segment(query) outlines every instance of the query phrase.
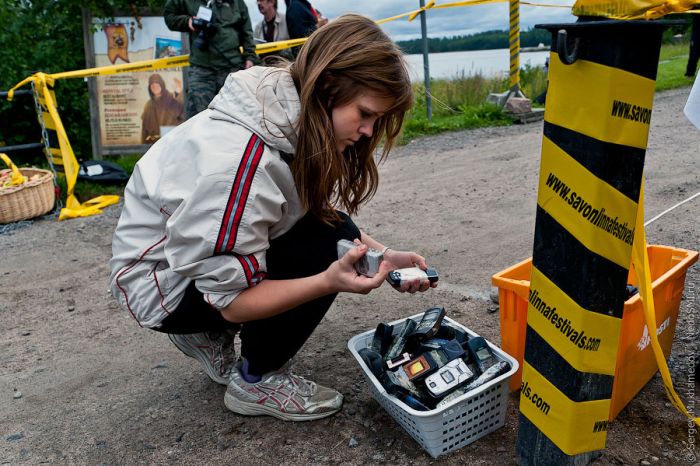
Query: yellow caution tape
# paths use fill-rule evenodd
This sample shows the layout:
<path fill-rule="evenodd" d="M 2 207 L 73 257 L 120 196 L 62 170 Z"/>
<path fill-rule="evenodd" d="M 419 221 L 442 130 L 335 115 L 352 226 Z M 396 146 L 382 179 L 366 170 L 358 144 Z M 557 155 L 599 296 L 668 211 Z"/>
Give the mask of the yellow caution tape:
<path fill-rule="evenodd" d="M 628 269 L 634 233 L 636 203 L 606 182 L 598 178 L 551 141 L 543 136 L 542 153 L 538 197 L 538 205 L 546 211 L 561 225 L 591 251 L 606 258 L 624 268 Z M 562 105 L 557 107 L 569 109 L 571 107 Z M 594 124 L 599 122 L 596 118 Z"/>
<path fill-rule="evenodd" d="M 622 70 L 580 59 L 571 65 L 563 65 L 557 53 L 550 53 L 550 72 L 562 78 L 550 83 L 547 96 L 554 101 L 566 101 L 567 105 L 548 106 L 545 110 L 545 120 L 602 141 L 645 149 L 647 144 L 655 84 L 653 80 Z M 608 115 L 604 118 L 591 118 L 591 115 Z"/>
<path fill-rule="evenodd" d="M 427 10 L 431 8 L 435 5 L 435 1 L 434 0 L 430 0 L 426 5 L 415 11 L 408 16 L 408 21 L 412 21 L 422 12 Z"/>
<path fill-rule="evenodd" d="M 579 0 L 573 5 L 572 13 L 577 16 L 601 16 L 613 19 L 627 20 L 634 19 L 656 19 L 671 13 L 675 13 L 686 12 L 700 4 L 700 0 L 670 0 L 666 1 L 652 0 Z"/>
<path fill-rule="evenodd" d="M 141 72 L 176 67 L 189 66 L 189 54 L 180 56 L 156 59 L 130 63 L 73 71 L 51 74 L 52 79 L 77 78 L 100 76 L 122 73 Z"/>
<path fill-rule="evenodd" d="M 20 185 L 24 184 L 29 179 L 23 175 L 17 167 L 10 159 L 5 153 L 0 153 L 0 157 L 11 170 L 12 174 L 8 184 L 12 186 Z"/>
<path fill-rule="evenodd" d="M 70 196 L 67 201 L 67 206 L 60 211 L 59 220 L 89 216 L 98 214 L 102 212 L 102 208 L 118 203 L 120 198 L 115 195 L 101 195 L 80 204 L 74 196 Z"/>
<path fill-rule="evenodd" d="M 38 95 L 41 103 L 49 113 L 50 119 L 46 119 L 56 132 L 62 159 L 62 165 L 66 177 L 67 189 L 66 207 L 62 209 L 59 215 L 59 220 L 93 215 L 101 212 L 100 208 L 119 202 L 119 196 L 101 196 L 81 204 L 74 195 L 74 190 L 77 179 L 79 167 L 56 107 L 55 100 L 50 88 L 55 81 L 54 75 L 48 75 L 44 73 L 36 73 L 36 74 L 14 87 L 10 92 L 11 93 L 18 87 L 29 80 L 33 80 L 35 91 Z"/>
<path fill-rule="evenodd" d="M 642 179 L 639 207 L 637 218 L 637 230 L 634 241 L 632 253 L 632 263 L 638 278 L 638 286 L 640 298 L 642 302 L 648 329 L 656 329 L 657 327 L 651 280 L 651 275 L 644 226 L 644 210 L 643 206 L 644 190 L 644 183 Z M 657 332 L 651 330 L 648 334 L 651 341 L 651 345 L 664 385 L 667 396 L 674 407 L 696 425 L 700 427 L 700 417 L 694 417 L 688 411 L 674 388 L 673 383 L 663 351 L 658 340 Z"/>
<path fill-rule="evenodd" d="M 609 412 L 611 399 L 577 402 L 571 400 L 526 361 L 523 362 L 523 381 L 520 398 L 520 411 L 566 454 L 573 455 L 605 448 Z"/>
<path fill-rule="evenodd" d="M 408 18 L 409 21 L 413 21 L 420 13 L 429 9 L 441 9 L 457 7 L 474 6 L 483 4 L 508 2 L 510 0 L 464 0 L 462 1 L 452 2 L 444 4 L 436 5 L 434 1 L 431 1 L 422 8 L 390 17 L 374 21 L 379 25 L 404 18 Z M 561 5 L 521 1 L 520 4 L 524 5 L 540 7 L 561 8 L 571 9 L 572 5 Z"/>
<path fill-rule="evenodd" d="M 621 319 L 586 310 L 563 292 L 533 265 L 528 302 L 528 325 L 554 347 L 558 349 L 559 354 L 573 367 L 578 371 L 611 375 L 615 374 Z"/>
<path fill-rule="evenodd" d="M 307 38 L 299 38 L 297 39 L 292 39 L 283 41 L 264 43 L 256 45 L 256 52 L 259 54 L 264 54 L 278 51 L 294 47 L 303 45 L 307 40 Z"/>

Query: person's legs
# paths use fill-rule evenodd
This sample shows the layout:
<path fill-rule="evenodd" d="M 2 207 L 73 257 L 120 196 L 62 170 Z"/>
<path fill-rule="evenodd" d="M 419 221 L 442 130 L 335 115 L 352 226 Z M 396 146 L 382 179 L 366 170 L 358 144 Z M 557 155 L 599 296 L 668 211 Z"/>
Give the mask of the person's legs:
<path fill-rule="evenodd" d="M 250 374 L 260 375 L 279 369 L 296 354 L 320 322 L 336 297 L 334 293 L 306 303 L 279 315 L 266 319 L 243 323 L 241 333 L 241 355 L 248 360 Z M 300 278 L 314 275 L 323 271 L 337 259 L 337 241 L 341 239 L 353 240 L 360 237 L 360 231 L 350 218 L 342 213 L 343 223 L 330 226 L 325 224 L 312 215 L 307 213 L 289 232 L 271 241 L 267 254 L 267 278 L 275 280 Z"/>
<path fill-rule="evenodd" d="M 216 95 L 219 89 L 216 82 L 217 71 L 197 66 L 190 66 L 188 72 L 188 86 L 186 104 L 186 116 L 188 119 L 206 109 L 211 101 Z"/>
<path fill-rule="evenodd" d="M 200 361 L 211 379 L 219 384 L 227 385 L 236 362 L 236 357 L 234 345 L 234 338 L 240 326 L 224 319 L 219 311 L 208 304 L 192 282 L 188 287 L 180 304 L 162 323 L 156 330 L 167 334 L 175 346 L 186 355 Z"/>
<path fill-rule="evenodd" d="M 186 291 L 182 300 L 176 309 L 167 317 L 162 322 L 160 327 L 155 329 L 163 333 L 174 334 L 188 334 L 205 332 L 209 331 L 238 330 L 240 326 L 224 319 L 220 311 L 212 307 L 204 298 L 202 293 L 198 291 L 193 281 L 191 282 Z"/>
<path fill-rule="evenodd" d="M 689 49 L 689 54 L 685 76 L 688 77 L 694 77 L 697 67 L 698 60 L 700 57 L 700 16 L 693 15 L 690 34 L 691 34 Z"/>
<path fill-rule="evenodd" d="M 691 40 L 689 51 L 689 55 L 685 75 L 687 77 L 694 77 L 697 67 L 698 60 L 700 59 L 700 45 L 693 38 Z"/>
<path fill-rule="evenodd" d="M 291 373 L 287 363 L 298 351 L 320 322 L 335 298 L 334 294 L 308 302 L 275 317 L 242 324 L 241 334 L 244 363 L 239 363 L 233 371 L 224 399 L 226 405 L 231 411 L 245 415 L 269 415 L 284 420 L 299 421 L 319 419 L 334 414 L 342 407 L 343 396 L 335 390 L 324 387 Z M 267 253 L 268 279 L 290 279 L 310 276 L 323 271 L 337 258 L 337 240 L 342 239 L 352 240 L 360 237 L 360 231 L 348 217 L 343 215 L 343 224 L 328 226 L 309 214 L 297 223 L 290 232 L 272 241 Z"/>

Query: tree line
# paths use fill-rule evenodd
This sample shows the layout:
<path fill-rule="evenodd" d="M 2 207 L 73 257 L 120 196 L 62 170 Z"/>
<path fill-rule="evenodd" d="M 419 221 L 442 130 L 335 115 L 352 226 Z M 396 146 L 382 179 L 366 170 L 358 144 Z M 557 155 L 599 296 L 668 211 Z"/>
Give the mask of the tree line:
<path fill-rule="evenodd" d="M 502 49 L 510 47 L 508 39 L 509 34 L 507 30 L 492 30 L 469 35 L 437 38 L 428 38 L 428 48 L 430 53 L 495 49 Z M 548 47 L 551 42 L 551 34 L 549 31 L 540 29 L 531 29 L 527 31 L 521 31 L 520 43 L 521 47 L 536 47 L 541 43 Z M 406 54 L 418 54 L 422 53 L 422 39 L 414 39 L 412 40 L 402 41 L 396 42 Z"/>
<path fill-rule="evenodd" d="M 468 35 L 461 35 L 449 37 L 433 38 L 428 38 L 428 45 L 429 53 L 498 49 L 509 48 L 509 32 L 505 30 L 491 30 Z M 543 29 L 531 29 L 520 33 L 520 47 L 536 47 L 540 44 L 550 47 L 551 43 L 551 32 Z M 674 15 L 674 19 L 679 20 L 676 24 L 672 24 L 663 34 L 663 43 L 673 42 L 675 35 L 681 34 L 687 37 L 689 28 L 689 18 L 693 15 L 687 14 Z M 396 42 L 406 54 L 422 54 L 422 38 Z"/>

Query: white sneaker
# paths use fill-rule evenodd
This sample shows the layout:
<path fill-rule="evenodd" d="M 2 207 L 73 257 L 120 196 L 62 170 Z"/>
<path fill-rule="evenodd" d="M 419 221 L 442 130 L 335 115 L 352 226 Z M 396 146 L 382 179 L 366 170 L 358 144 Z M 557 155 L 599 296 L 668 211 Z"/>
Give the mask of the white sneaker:
<path fill-rule="evenodd" d="M 343 395 L 335 390 L 321 386 L 313 382 L 291 373 L 288 366 L 283 367 L 280 371 L 271 372 L 263 376 L 261 381 L 256 383 L 248 383 L 239 372 L 243 362 L 239 362 L 232 370 L 230 381 L 224 397 L 224 401 L 227 408 L 236 413 L 249 416 L 268 415 L 286 421 L 303 421 L 320 419 L 331 415 L 340 410 L 343 400 Z"/>
<path fill-rule="evenodd" d="M 170 339 L 178 349 L 188 356 L 198 360 L 204 365 L 207 374 L 213 381 L 222 385 L 227 385 L 236 362 L 236 357 L 234 343 L 234 338 L 237 331 L 229 330 L 221 332 L 209 332 L 189 334 L 168 334 Z"/>

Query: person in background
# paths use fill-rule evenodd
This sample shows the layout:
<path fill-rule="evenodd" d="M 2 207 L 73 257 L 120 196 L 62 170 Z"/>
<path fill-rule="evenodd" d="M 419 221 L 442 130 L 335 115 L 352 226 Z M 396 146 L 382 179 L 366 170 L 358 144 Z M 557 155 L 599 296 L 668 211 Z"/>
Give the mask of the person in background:
<path fill-rule="evenodd" d="M 544 105 L 546 102 L 546 98 L 548 87 L 548 77 L 549 61 L 549 57 L 545 57 L 545 63 L 543 68 L 546 81 L 544 91 L 533 100 L 538 103 Z"/>
<path fill-rule="evenodd" d="M 388 156 L 400 133 L 405 116 L 412 106 L 412 86 L 401 49 L 371 20 L 358 15 L 344 15 L 316 31 L 303 46 L 296 61 L 279 67 L 257 67 L 231 74 L 209 108 L 162 137 L 138 162 L 124 192 L 124 206 L 112 241 L 111 290 L 123 310 L 143 326 L 166 334 L 181 352 L 200 361 L 212 381 L 227 386 L 223 401 L 230 411 L 249 416 L 266 415 L 289 421 L 315 420 L 331 415 L 342 407 L 343 394 L 292 373 L 290 362 L 321 322 L 339 292 L 366 294 L 384 284 L 390 270 L 411 267 L 428 268 L 425 258 L 415 252 L 390 249 L 361 230 L 350 217 L 375 195 L 379 181 L 378 162 Z M 385 254 L 376 276 L 360 276 L 353 266 L 371 247 Z M 412 279 L 397 290 L 410 293 L 427 291 L 432 286 L 427 279 Z M 358 245 L 338 260 L 337 243 L 342 238 Z M 240 338 L 242 360 L 236 360 L 234 337 Z M 398 227 L 411 228 L 403 219 L 394 219 Z M 337 356 L 327 353 L 316 356 L 334 361 Z M 367 314 L 360 307 L 356 315 Z M 334 348 L 342 342 L 328 342 Z"/>
<path fill-rule="evenodd" d="M 322 14 L 320 10 L 314 8 L 314 12 L 316 13 L 317 21 L 317 28 L 319 28 L 325 25 L 329 22 L 328 18 L 327 18 Z"/>
<path fill-rule="evenodd" d="M 691 78 L 695 76 L 698 61 L 700 58 L 700 14 L 693 14 L 692 17 L 690 45 L 689 46 L 689 54 L 685 76 Z"/>
<path fill-rule="evenodd" d="M 252 27 L 248 11 L 244 0 L 209 0 L 205 3 L 201 0 L 167 0 L 164 9 L 164 17 L 166 24 L 170 30 L 189 33 L 189 41 L 190 49 L 188 75 L 188 89 L 186 103 L 186 117 L 190 118 L 205 109 L 223 85 L 229 73 L 253 66 L 253 61 L 256 57 Z"/>
<path fill-rule="evenodd" d="M 319 16 L 308 0 L 284 0 L 287 6 L 286 15 L 286 20 L 289 33 L 291 39 L 301 38 L 310 36 L 319 26 L 318 20 Z M 294 47 L 291 52 L 296 56 L 299 51 L 300 47 Z"/>
<path fill-rule="evenodd" d="M 258 9 L 264 18 L 256 25 L 254 32 L 254 36 L 256 40 L 262 40 L 266 42 L 276 42 L 291 39 L 287 27 L 285 15 L 280 15 L 277 10 L 278 7 L 277 0 L 257 0 Z M 261 55 L 261 58 L 272 56 L 282 56 L 291 60 L 292 56 L 288 49 L 279 52 Z"/>
<path fill-rule="evenodd" d="M 150 75 L 148 83 L 148 91 L 150 98 L 146 103 L 142 115 L 142 133 L 141 142 L 144 144 L 152 144 L 160 138 L 161 134 L 161 127 L 176 126 L 184 121 L 184 107 L 182 93 L 182 83 L 180 79 L 175 79 L 176 90 L 173 95 L 168 91 L 164 81 L 160 74 L 155 73 Z"/>

